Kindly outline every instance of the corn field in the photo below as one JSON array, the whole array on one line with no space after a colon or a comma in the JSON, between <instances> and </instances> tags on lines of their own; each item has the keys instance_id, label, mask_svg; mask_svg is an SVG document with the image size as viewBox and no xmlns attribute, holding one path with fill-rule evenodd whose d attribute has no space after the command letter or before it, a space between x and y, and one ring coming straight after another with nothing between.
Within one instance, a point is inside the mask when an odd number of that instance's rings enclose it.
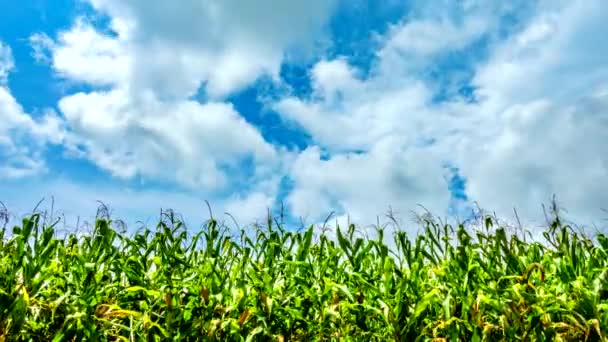
<instances>
[{"instance_id":1,"label":"corn field","mask_svg":"<svg viewBox=\"0 0 608 342\"><path fill-rule=\"evenodd\" d=\"M532 242L517 234L510 234L491 217L485 217L478 228L444 224L432 219L422 220L419 235L411 236L400 230L386 237L379 227L375 238L364 238L353 225L336 228L334 238L311 227L300 231L289 230L270 218L267 223L234 233L212 218L194 235L172 212L165 212L155 228L142 228L136 232L125 233L109 218L98 218L88 234L58 234L56 225L45 221L40 214L32 214L13 227L5 224L0 233L0 341L405 341L608 341L608 237L600 234L590 239L555 217L544 232L544 241Z\"/></svg>"}]
</instances>

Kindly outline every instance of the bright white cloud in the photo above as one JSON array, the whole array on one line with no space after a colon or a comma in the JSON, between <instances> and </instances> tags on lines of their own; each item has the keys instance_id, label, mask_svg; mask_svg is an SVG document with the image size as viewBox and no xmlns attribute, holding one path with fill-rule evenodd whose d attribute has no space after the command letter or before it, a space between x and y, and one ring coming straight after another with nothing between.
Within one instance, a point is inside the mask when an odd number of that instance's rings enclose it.
<instances>
[{"instance_id":1,"label":"bright white cloud","mask_svg":"<svg viewBox=\"0 0 608 342\"><path fill-rule=\"evenodd\" d=\"M19 178L38 174L46 171L46 165L43 154L45 147L49 144L60 144L64 137L64 128L61 119L52 112L48 112L36 120L26 113L10 93L8 88L0 86L0 131L0 177Z\"/></svg>"},{"instance_id":2,"label":"bright white cloud","mask_svg":"<svg viewBox=\"0 0 608 342\"><path fill-rule=\"evenodd\" d=\"M422 205L436 214L445 212L450 198L444 171L434 155L432 149L421 149L405 144L395 136L378 141L369 152L362 154L351 153L338 155L328 160L322 160L319 149L315 147L308 149L299 155L292 167L291 174L295 183L295 188L288 198L288 203L295 213L315 222L324 218L331 210L346 211L355 222L367 224L374 222L377 215L383 216L391 206L400 215L410 216L410 211L420 209L417 205Z\"/></svg>"},{"instance_id":3,"label":"bright white cloud","mask_svg":"<svg viewBox=\"0 0 608 342\"><path fill-rule=\"evenodd\" d=\"M506 2L461 1L457 2L445 1L414 1L409 13L397 24L392 26L384 38L384 43L376 53L377 57L376 73L390 75L394 78L418 76L428 68L433 66L434 57L468 49L471 43L483 38L493 40L499 36L499 32L504 29L504 18L509 17L515 20L522 20L526 17L523 13L530 2L515 0Z\"/></svg>"},{"instance_id":4,"label":"bright white cloud","mask_svg":"<svg viewBox=\"0 0 608 342\"><path fill-rule=\"evenodd\" d=\"M459 26L449 18L429 19L416 20L393 26L383 47L377 54L380 61L379 70L384 73L400 74L416 72L427 65L434 54L465 48L472 40L479 38L489 30L488 16L472 16Z\"/></svg>"},{"instance_id":5,"label":"bright white cloud","mask_svg":"<svg viewBox=\"0 0 608 342\"><path fill-rule=\"evenodd\" d=\"M606 149L608 122L608 96L592 96L572 103L567 107L562 108L547 100L511 106L495 118L497 127L493 136L483 140L479 137L473 138L465 145L468 153L462 153L462 170L468 181L468 192L472 198L504 215L510 213L515 207L525 218L538 218L542 215L541 204L547 204L553 194L557 194L559 202L576 217L587 220L600 217L602 208L608 208L608 184L605 180L608 175L608 156Z\"/></svg>"},{"instance_id":6,"label":"bright white cloud","mask_svg":"<svg viewBox=\"0 0 608 342\"><path fill-rule=\"evenodd\" d=\"M463 49L484 35L494 35L496 14L491 14L493 10L500 10L503 6L476 5L464 1L459 9L446 5L433 5L433 11L427 14L424 10L427 5L420 5L418 17L407 17L388 31L377 53L368 78L361 78L357 69L341 57L331 60L321 60L310 71L313 93L311 100L304 100L294 96L282 99L273 105L284 117L297 123L311 133L318 143L335 151L368 150L378 141L387 136L398 136L401 142L412 145L447 135L462 125L460 116L451 109L438 108L433 102L434 91L431 84L421 75L425 69L432 65L436 56ZM449 9L460 15L456 17Z\"/></svg>"},{"instance_id":7,"label":"bright white cloud","mask_svg":"<svg viewBox=\"0 0 608 342\"><path fill-rule=\"evenodd\" d=\"M476 11L471 17L472 23L467 21L457 24L449 18L423 18L419 20L405 21L388 32L369 77L365 79L359 76L358 70L341 58L321 61L312 68L311 75L313 93L310 100L287 96L273 105L286 119L294 121L310 133L315 141L329 150L332 155L328 161L321 161L317 149L310 149L301 155L292 170L295 187L288 200L297 215L317 215L312 219L317 220L330 208L337 208L351 215L353 219L370 224L377 215L382 215L391 207L402 215L409 217L410 211L419 209L419 204L440 215L447 213L450 197L445 163L451 161L442 143L432 144L435 140L448 139L466 123L461 117L458 103L451 108L442 108L432 103L433 90L417 73L419 69L431 63L433 55L462 47L474 40L485 31Z\"/></svg>"},{"instance_id":8,"label":"bright white cloud","mask_svg":"<svg viewBox=\"0 0 608 342\"><path fill-rule=\"evenodd\" d=\"M515 207L529 217L541 214L540 204L548 202L552 195L556 194L561 205L570 210L572 216L588 221L602 217L601 208L608 208L608 190L605 179L608 175L608 155L605 151L608 138L608 99L603 91L608 83L608 62L600 57L608 52L606 45L601 43L600 32L608 31L608 17L603 1L576 1L558 8L553 7L537 16L518 34L496 47L488 62L479 67L474 82L483 101L472 110L478 112L479 128L471 127L459 155L459 162L468 181L468 193L486 206L506 214Z\"/></svg>"},{"instance_id":9,"label":"bright white cloud","mask_svg":"<svg viewBox=\"0 0 608 342\"><path fill-rule=\"evenodd\" d=\"M170 2L158 0L152 1L130 0L91 0L92 4L100 11L109 14L121 38L128 44L129 54L132 58L131 70L133 86L150 88L163 96L187 96L196 92L200 85L204 83L207 94L213 97L222 97L247 85L264 73L276 77L286 51L293 47L312 44L334 8L336 1L317 0L305 2L264 0L251 3L234 0Z\"/></svg>"},{"instance_id":10,"label":"bright white cloud","mask_svg":"<svg viewBox=\"0 0 608 342\"><path fill-rule=\"evenodd\" d=\"M52 112L48 112L38 119L33 119L29 114L25 113L21 106L12 95L5 80L14 67L14 63L10 47L0 42L0 177L19 178L44 172L46 167L42 154L46 145L50 143L58 144L62 141L64 134L61 120Z\"/></svg>"},{"instance_id":11,"label":"bright white cloud","mask_svg":"<svg viewBox=\"0 0 608 342\"><path fill-rule=\"evenodd\" d=\"M52 54L52 67L64 78L99 86L122 84L128 80L131 65L133 62L128 54L125 42L121 39L108 36L99 33L83 18L79 18L71 29L60 33L56 42L52 41L48 36L41 34L35 34L30 39L33 46L35 55L40 60L46 59L46 53L49 49Z\"/></svg>"},{"instance_id":12,"label":"bright white cloud","mask_svg":"<svg viewBox=\"0 0 608 342\"><path fill-rule=\"evenodd\" d=\"M80 149L89 159L118 177L128 178L138 175L155 179L168 179L191 187L212 190L220 190L230 184L222 168L238 168L239 162L249 157L253 158L258 176L265 175L268 167L278 166L278 152L262 138L258 131L247 123L229 104L221 103L200 104L194 101L183 101L175 103L166 103L150 98L137 102L123 91L116 90L108 92L80 93L62 99L59 105L71 129L75 149Z\"/></svg>"},{"instance_id":13,"label":"bright white cloud","mask_svg":"<svg viewBox=\"0 0 608 342\"><path fill-rule=\"evenodd\" d=\"M401 135L402 139L414 143L418 136L424 135L423 131L413 132L415 128L435 129L429 125L424 128L420 121L431 119L425 116L428 102L432 94L421 81L413 78L393 79L380 77L365 81L358 79L355 70L342 59L328 61L321 61L313 69L311 73L313 84L313 99L309 101L293 97L285 98L274 104L274 108L288 119L296 122L312 134L316 142L335 151L368 150L378 141L386 136Z\"/></svg>"},{"instance_id":14,"label":"bright white cloud","mask_svg":"<svg viewBox=\"0 0 608 342\"><path fill-rule=\"evenodd\" d=\"M285 55L291 48L314 43L314 38L322 29L334 5L334 1L315 1L306 3L265 1L248 5L238 1L185 2L92 0L95 10L110 16L110 32L101 32L84 18L79 18L71 29L60 33L54 41L42 34L32 36L31 41L39 61L48 55L54 70L66 79L105 89L68 95L60 100L59 107L69 128L68 147L76 155L86 158L117 177L130 178L138 175L148 179L166 180L204 191L219 192L236 187L250 187L269 179L282 172L282 152L265 141L257 129L244 120L230 103L221 102L222 98L248 85L264 74L276 78ZM203 104L191 99L201 86L210 99Z\"/></svg>"},{"instance_id":15,"label":"bright white cloud","mask_svg":"<svg viewBox=\"0 0 608 342\"><path fill-rule=\"evenodd\" d=\"M528 220L542 215L541 204L548 202L555 192L563 205L577 217L585 220L598 218L602 207L608 207L607 189L604 185L608 172L605 148L608 135L606 96L599 91L606 88L608 63L602 57L608 52L598 33L607 31L607 15L602 1L577 1L569 3L540 3L536 10L513 36L503 41L488 10L467 11L457 19L429 14L407 20L389 30L369 77L361 79L356 69L341 59L320 61L311 71L313 93L310 99L286 97L273 105L285 118L295 121L332 154L328 161L321 161L315 149L310 149L303 154L292 171L296 186L289 199L297 214L338 206L348 213L378 215L391 204L401 210L411 210L414 202L438 209L439 215L447 205L446 185L440 181L444 162L459 167L467 182L467 195L486 209L494 209L501 215L510 216L514 206ZM489 37L490 53L487 61L473 65L475 93L480 102L469 103L457 97L440 104L432 101L433 87L419 75L434 62L433 57L464 48L482 36ZM415 187L390 182L394 170L401 170ZM378 146L391 139L393 144L379 151ZM354 149L362 150L357 156L345 152Z\"/></svg>"},{"instance_id":16,"label":"bright white cloud","mask_svg":"<svg viewBox=\"0 0 608 342\"><path fill-rule=\"evenodd\" d=\"M601 31L606 31L606 4L601 1L574 1L558 7L551 3L542 11L532 18L523 30L495 48L488 62L478 67L473 84L479 88L478 95L500 108L514 103L523 103L541 98L550 97L552 101L567 103L592 92L598 86L608 80L608 64L603 56L608 52L608 47L603 42Z\"/></svg>"},{"instance_id":17,"label":"bright white cloud","mask_svg":"<svg viewBox=\"0 0 608 342\"><path fill-rule=\"evenodd\" d=\"M90 0L96 10L109 16L111 33L98 29L81 17L72 28L51 39L42 34L31 37L36 59L49 62L57 73L68 80L93 86L96 90L66 95L59 103L62 119L51 114L36 120L25 113L4 85L13 63L9 48L0 46L0 117L10 124L0 128L0 152L13 156L13 175L45 167L32 146L14 143L33 134L43 144L62 141L72 151L118 177L168 180L207 193L243 186L237 194L222 202L222 208L238 215L243 211L247 221L275 201L280 178L287 172L295 184L286 200L295 214L315 223L334 208L362 223L369 223L391 207L404 216L421 204L437 214L445 213L450 202L446 165L456 166L466 179L469 198L502 215L510 215L514 206L528 219L540 213L540 205L556 193L563 205L579 218L596 218L608 203L606 144L608 133L608 47L599 33L608 31L608 11L603 1L539 1L526 7L518 6L526 2L485 3L474 1L412 2L413 9L383 36L369 72L362 72L345 57L323 58L310 69L311 97L286 96L269 106L310 134L315 144L300 153L287 153L266 142L258 130L241 117L225 99L264 75L278 80L278 70L293 47L312 47L337 1L280 2L265 0L251 4L236 0L186 1ZM488 46L484 53L470 53L469 65L476 102L471 103L451 90L448 102L436 103L436 84L451 78L451 69L434 81L427 76L439 58L449 59L454 52L464 53L481 40ZM130 205L112 194L105 196L117 206ZM186 207L191 197L179 197L176 207ZM191 99L202 89L204 104ZM514 18L517 24L504 28L505 18ZM151 192L146 206L157 202Z\"/></svg>"}]
</instances>

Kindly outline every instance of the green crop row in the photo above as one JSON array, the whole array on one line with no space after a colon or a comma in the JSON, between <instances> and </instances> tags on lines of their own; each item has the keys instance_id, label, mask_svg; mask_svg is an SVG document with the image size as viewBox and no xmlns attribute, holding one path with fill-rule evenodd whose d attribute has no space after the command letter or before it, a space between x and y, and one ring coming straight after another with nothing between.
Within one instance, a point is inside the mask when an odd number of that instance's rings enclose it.
<instances>
[{"instance_id":1,"label":"green crop row","mask_svg":"<svg viewBox=\"0 0 608 342\"><path fill-rule=\"evenodd\" d=\"M336 229L334 238L311 228L297 232L288 230L271 219L262 227L253 227L233 235L215 220L210 220L193 236L171 212L166 212L155 228L143 228L134 233L123 233L109 218L98 218L90 233L58 236L55 225L45 222L40 214L33 214L11 229L5 225L0 232L0 341L193 341L208 340L231 341L519 341L606 341L608 334L608 238L600 234L591 239L575 231L556 216L544 233L545 242L530 242L515 234L509 234L489 216L477 230L426 219L421 224L422 233L413 237L400 230L386 237L379 227L375 238L362 238L353 225Z\"/></svg>"}]
</instances>

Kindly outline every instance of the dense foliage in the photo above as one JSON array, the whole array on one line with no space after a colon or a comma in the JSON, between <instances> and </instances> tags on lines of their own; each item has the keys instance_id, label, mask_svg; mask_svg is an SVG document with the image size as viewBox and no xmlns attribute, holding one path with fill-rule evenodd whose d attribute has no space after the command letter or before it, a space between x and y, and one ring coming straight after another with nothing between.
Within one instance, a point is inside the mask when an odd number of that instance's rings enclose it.
<instances>
[{"instance_id":1,"label":"dense foliage","mask_svg":"<svg viewBox=\"0 0 608 342\"><path fill-rule=\"evenodd\" d=\"M446 225L428 218L422 221L421 234L410 238L403 230L383 237L384 231L379 227L375 238L362 238L353 225L337 230L334 238L311 228L298 232L288 231L271 219L262 227L254 227L233 236L212 218L197 234L191 235L174 215L167 212L154 229L143 228L135 233L121 232L116 222L99 217L88 234L68 234L60 238L54 225L45 222L38 213L25 218L19 226L2 228L0 246L0 341L135 341L148 340L311 341L340 340L382 341L448 340L453 341L547 341L568 340L606 341L608 334L608 238L601 234L590 239L555 218L544 233L545 242L526 242L522 234L509 234L490 217L484 217L477 229Z\"/></svg>"}]
</instances>

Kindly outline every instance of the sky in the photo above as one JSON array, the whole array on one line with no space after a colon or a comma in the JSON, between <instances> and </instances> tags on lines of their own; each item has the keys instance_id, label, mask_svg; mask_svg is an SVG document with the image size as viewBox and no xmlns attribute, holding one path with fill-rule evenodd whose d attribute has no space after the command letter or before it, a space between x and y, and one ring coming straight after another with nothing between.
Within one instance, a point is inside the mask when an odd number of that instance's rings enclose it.
<instances>
[{"instance_id":1,"label":"sky","mask_svg":"<svg viewBox=\"0 0 608 342\"><path fill-rule=\"evenodd\" d=\"M71 220L93 217L101 200L111 208L113 216L130 221L154 222L161 208L172 208L192 222L208 218L207 200L216 217L231 213L241 225L249 224L282 207L290 222L319 223L332 211L337 219L363 224L373 224L390 210L406 220L413 211L428 210L437 216L466 218L478 206L502 217L513 217L515 208L520 219L535 224L543 219L542 204L548 205L554 195L569 217L580 223L605 228L608 220L608 2L601 0L430 1L316 0L305 1L161 0L0 0L0 200L16 218L31 211L38 202Z\"/></svg>"}]
</instances>

